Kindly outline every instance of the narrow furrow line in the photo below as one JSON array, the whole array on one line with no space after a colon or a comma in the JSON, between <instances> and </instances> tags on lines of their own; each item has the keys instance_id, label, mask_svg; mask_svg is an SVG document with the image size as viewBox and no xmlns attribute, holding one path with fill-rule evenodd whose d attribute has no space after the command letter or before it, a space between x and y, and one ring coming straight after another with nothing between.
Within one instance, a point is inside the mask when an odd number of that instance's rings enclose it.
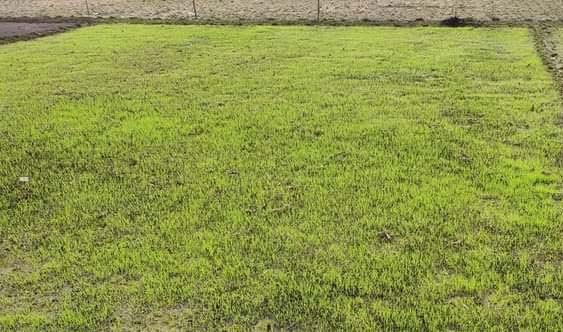
<instances>
[{"instance_id":1,"label":"narrow furrow line","mask_svg":"<svg viewBox=\"0 0 563 332\"><path fill-rule=\"evenodd\" d=\"M532 34L535 40L536 49L542 60L552 75L561 94L563 105L563 55L560 51L557 44L556 37L557 27L549 24L539 24L531 27ZM562 126L563 124L563 114L562 116Z\"/></svg>"}]
</instances>

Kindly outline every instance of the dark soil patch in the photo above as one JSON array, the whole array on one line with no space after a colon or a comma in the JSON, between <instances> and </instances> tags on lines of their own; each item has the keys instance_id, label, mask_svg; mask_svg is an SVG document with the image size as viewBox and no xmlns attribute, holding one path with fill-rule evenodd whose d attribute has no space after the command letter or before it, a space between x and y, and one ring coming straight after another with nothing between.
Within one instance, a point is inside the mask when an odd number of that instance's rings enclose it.
<instances>
[{"instance_id":1,"label":"dark soil patch","mask_svg":"<svg viewBox=\"0 0 563 332\"><path fill-rule=\"evenodd\" d=\"M13 41L30 39L62 32L81 26L83 24L74 22L54 23L24 22L0 22L0 43L12 42Z\"/></svg>"},{"instance_id":2,"label":"dark soil patch","mask_svg":"<svg viewBox=\"0 0 563 332\"><path fill-rule=\"evenodd\" d=\"M456 27L469 26L473 25L476 23L474 19L468 18L462 18L455 16L453 16L441 21L440 24L444 26L452 27Z\"/></svg>"}]
</instances>

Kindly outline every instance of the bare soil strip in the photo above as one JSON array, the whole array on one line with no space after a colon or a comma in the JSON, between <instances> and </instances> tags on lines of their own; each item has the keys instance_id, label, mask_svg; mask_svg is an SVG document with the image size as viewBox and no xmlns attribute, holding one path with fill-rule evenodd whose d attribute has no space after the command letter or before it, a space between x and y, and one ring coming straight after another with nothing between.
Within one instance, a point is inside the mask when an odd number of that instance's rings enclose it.
<instances>
[{"instance_id":1,"label":"bare soil strip","mask_svg":"<svg viewBox=\"0 0 563 332\"><path fill-rule=\"evenodd\" d=\"M388 21L399 22L423 20L428 21L440 21L454 16L482 21L502 21L509 22L530 20L534 21L563 20L563 0L535 0L531 1L515 0L351 0L347 1L337 0L279 0L275 1L253 0L71 0L2 0L0 4L0 17L75 17L169 19L196 19L214 21L314 21L318 20L329 21Z\"/></svg>"},{"instance_id":2,"label":"bare soil strip","mask_svg":"<svg viewBox=\"0 0 563 332\"><path fill-rule=\"evenodd\" d=\"M550 24L540 24L532 27L532 30L535 40L536 47L540 56L547 67L552 74L558 86L563 99L563 56L557 42L557 31L558 27ZM562 125L563 123L563 116L562 118Z\"/></svg>"},{"instance_id":3,"label":"bare soil strip","mask_svg":"<svg viewBox=\"0 0 563 332\"><path fill-rule=\"evenodd\" d=\"M59 23L51 23L35 22L31 23L17 22L0 22L0 44L15 41L35 38L56 33L64 32L64 31L81 26L81 24L76 22L72 23L71 22Z\"/></svg>"}]
</instances>

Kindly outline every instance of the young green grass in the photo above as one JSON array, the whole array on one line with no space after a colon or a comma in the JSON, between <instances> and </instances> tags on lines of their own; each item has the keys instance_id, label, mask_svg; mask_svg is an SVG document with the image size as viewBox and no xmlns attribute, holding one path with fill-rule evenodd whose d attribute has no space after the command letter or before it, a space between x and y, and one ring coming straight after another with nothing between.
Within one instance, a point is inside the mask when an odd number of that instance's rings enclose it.
<instances>
[{"instance_id":1,"label":"young green grass","mask_svg":"<svg viewBox=\"0 0 563 332\"><path fill-rule=\"evenodd\" d=\"M215 330L281 329L290 330L563 330L563 194L563 129L557 124L561 110L556 88L536 53L527 29L324 27L237 27L101 25L43 39L0 46L0 330Z\"/></svg>"}]
</instances>

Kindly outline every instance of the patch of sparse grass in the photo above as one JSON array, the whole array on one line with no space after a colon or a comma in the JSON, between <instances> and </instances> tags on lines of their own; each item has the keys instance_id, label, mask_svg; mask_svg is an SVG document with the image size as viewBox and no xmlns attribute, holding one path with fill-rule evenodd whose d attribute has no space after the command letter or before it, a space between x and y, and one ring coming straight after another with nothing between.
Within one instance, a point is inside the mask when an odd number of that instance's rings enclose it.
<instances>
[{"instance_id":1,"label":"patch of sparse grass","mask_svg":"<svg viewBox=\"0 0 563 332\"><path fill-rule=\"evenodd\" d=\"M557 53L559 65L559 72L562 76L563 74L563 27L556 31L558 31L557 35L558 39L557 38L558 46L558 51ZM563 76L561 78L563 81Z\"/></svg>"},{"instance_id":2,"label":"patch of sparse grass","mask_svg":"<svg viewBox=\"0 0 563 332\"><path fill-rule=\"evenodd\" d=\"M211 330L284 329L307 330L562 330L563 308L562 130L557 124L559 108L557 91L536 53L527 29L320 27L231 27L107 25L0 47L0 329L51 330L166 329Z\"/></svg>"}]
</instances>

